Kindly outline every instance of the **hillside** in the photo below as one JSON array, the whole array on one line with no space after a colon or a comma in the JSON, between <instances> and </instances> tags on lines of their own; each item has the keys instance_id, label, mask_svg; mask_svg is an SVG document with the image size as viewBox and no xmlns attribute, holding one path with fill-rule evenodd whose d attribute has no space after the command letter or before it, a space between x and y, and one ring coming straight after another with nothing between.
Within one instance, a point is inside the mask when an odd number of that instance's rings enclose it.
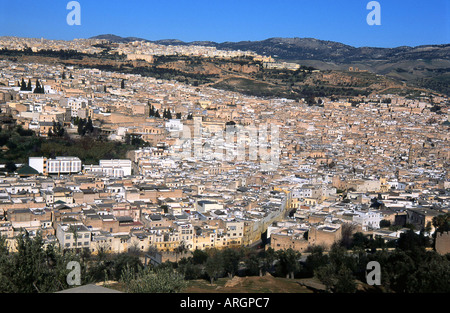
<instances>
[{"instance_id":1,"label":"hillside","mask_svg":"<svg viewBox=\"0 0 450 313\"><path fill-rule=\"evenodd\" d=\"M195 86L207 86L241 93L246 95L270 98L284 98L296 100L305 99L309 105L321 104L321 98L341 98L358 101L360 97L384 93L395 90L406 96L416 97L422 92L440 94L423 88L423 85L432 85L435 90L449 90L449 75L441 69L443 77L422 78L422 85L402 82L401 77L393 75L379 75L371 71L353 70L346 68L322 69L318 72L314 66L307 66L300 61L301 66L296 71L285 69L267 69L261 61L257 61L250 57L238 57L224 59L181 55L155 56L152 62L137 60L129 60L123 55L107 53L111 50L108 43L97 46L104 48L103 52L90 54L73 51L55 51L43 50L34 52L30 49L16 50L0 49L0 59L6 59L24 63L60 64L82 68L97 68L101 70L133 74L138 74L159 79L174 80ZM397 73L407 75L406 70L396 69ZM117 38L109 34L106 38ZM416 66L414 62L409 61L411 66ZM411 79L417 76L412 74Z\"/></svg>"},{"instance_id":2,"label":"hillside","mask_svg":"<svg viewBox=\"0 0 450 313\"><path fill-rule=\"evenodd\" d=\"M270 38L265 40L257 41L226 42L220 43L209 41L184 42L180 40L172 39L149 41L157 44L166 45L195 45L212 46L222 50L250 50L262 55L271 55L280 60L298 63L307 66L311 66L323 70L346 70L351 66L377 74L383 75L403 81L419 87L430 88L440 93L450 94L450 44L438 45L429 45L413 47L405 46L393 48L363 47L354 47L337 42L320 40L312 38ZM131 37L124 38L112 35L101 35L92 38L106 39L115 42L128 42L134 40L144 40Z\"/></svg>"}]
</instances>

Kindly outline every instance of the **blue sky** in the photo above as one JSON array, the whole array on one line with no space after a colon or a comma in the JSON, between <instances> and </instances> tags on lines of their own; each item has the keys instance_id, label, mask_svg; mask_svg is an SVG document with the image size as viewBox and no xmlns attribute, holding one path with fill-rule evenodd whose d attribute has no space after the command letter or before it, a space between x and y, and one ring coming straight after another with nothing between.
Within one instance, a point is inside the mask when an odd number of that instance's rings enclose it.
<instances>
[{"instance_id":1,"label":"blue sky","mask_svg":"<svg viewBox=\"0 0 450 313\"><path fill-rule=\"evenodd\" d=\"M179 39L184 41L209 40L218 42L252 40L261 40L273 37L311 37L324 40L336 41L355 46L393 47L405 45L414 46L426 44L437 44L450 43L450 0L379 0L381 7L381 26L368 26L366 18L370 11L365 8L370 0L281 0L275 1L257 0L147 0L143 1L131 0L126 1L108 0L78 0L81 6L81 25L68 26L66 19L69 12L65 7L70 0L50 0L30 1L0 0L0 36L12 36L70 40L76 38L86 38L101 34L112 34L145 38L150 40L167 39Z\"/></svg>"}]
</instances>

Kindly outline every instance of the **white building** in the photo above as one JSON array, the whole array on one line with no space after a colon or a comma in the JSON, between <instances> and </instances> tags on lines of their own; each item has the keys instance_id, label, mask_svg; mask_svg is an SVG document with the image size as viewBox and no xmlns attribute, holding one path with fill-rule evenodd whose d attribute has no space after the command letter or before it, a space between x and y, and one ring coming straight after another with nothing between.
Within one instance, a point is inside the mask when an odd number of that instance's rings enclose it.
<instances>
[{"instance_id":1,"label":"white building","mask_svg":"<svg viewBox=\"0 0 450 313\"><path fill-rule=\"evenodd\" d=\"M123 170L124 176L130 176L132 172L132 161L128 159L113 159L109 160L100 160L99 165L103 167L115 167L120 168Z\"/></svg>"},{"instance_id":2,"label":"white building","mask_svg":"<svg viewBox=\"0 0 450 313\"><path fill-rule=\"evenodd\" d=\"M165 128L170 132L179 132L183 131L183 125L179 119L169 119L165 124Z\"/></svg>"},{"instance_id":3,"label":"white building","mask_svg":"<svg viewBox=\"0 0 450 313\"><path fill-rule=\"evenodd\" d=\"M112 177L119 177L130 176L132 172L132 161L127 159L114 159L112 160L100 160L99 165L88 165L84 166L85 172L90 173L101 173L107 176Z\"/></svg>"},{"instance_id":4,"label":"white building","mask_svg":"<svg viewBox=\"0 0 450 313\"><path fill-rule=\"evenodd\" d=\"M366 211L355 211L355 216L353 217L353 221L361 225L363 231L366 231L370 229L379 229L380 227L380 222L383 218L381 212L373 211L374 210L370 210Z\"/></svg>"},{"instance_id":5,"label":"white building","mask_svg":"<svg viewBox=\"0 0 450 313\"><path fill-rule=\"evenodd\" d=\"M56 236L62 249L66 249L83 248L90 249L91 241L91 233L87 227L81 224L71 224L73 225L57 223Z\"/></svg>"},{"instance_id":6,"label":"white building","mask_svg":"<svg viewBox=\"0 0 450 313\"><path fill-rule=\"evenodd\" d=\"M397 190L405 190L406 186L406 184L401 182L395 181L388 181L387 184L391 187L389 188L393 188Z\"/></svg>"},{"instance_id":7,"label":"white building","mask_svg":"<svg viewBox=\"0 0 450 313\"><path fill-rule=\"evenodd\" d=\"M221 210L223 209L223 204L220 204L216 202L207 200L198 200L196 203L196 211L201 213L205 213L210 211Z\"/></svg>"},{"instance_id":8,"label":"white building","mask_svg":"<svg viewBox=\"0 0 450 313\"><path fill-rule=\"evenodd\" d=\"M67 99L67 105L71 110L71 116L73 117L77 117L78 115L78 111L80 110L89 108L89 103L87 99L81 98L71 98Z\"/></svg>"},{"instance_id":9,"label":"white building","mask_svg":"<svg viewBox=\"0 0 450 313\"><path fill-rule=\"evenodd\" d=\"M81 172L82 164L81 160L77 157L57 157L54 159L48 159L44 157L29 157L29 166L33 168L39 172L45 175L52 174L68 174L77 173Z\"/></svg>"}]
</instances>

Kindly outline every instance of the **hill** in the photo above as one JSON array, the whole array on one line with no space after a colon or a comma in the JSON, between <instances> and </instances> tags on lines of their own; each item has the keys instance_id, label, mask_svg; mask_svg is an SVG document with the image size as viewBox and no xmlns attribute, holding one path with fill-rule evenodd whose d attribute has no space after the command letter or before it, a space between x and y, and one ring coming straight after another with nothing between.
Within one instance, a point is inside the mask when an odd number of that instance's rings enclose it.
<instances>
[{"instance_id":1,"label":"hill","mask_svg":"<svg viewBox=\"0 0 450 313\"><path fill-rule=\"evenodd\" d=\"M106 39L115 42L128 42L134 40L142 40L162 45L191 45L212 46L222 50L244 50L253 51L261 55L270 55L280 60L298 63L307 66L311 66L321 70L346 70L350 67L357 67L362 70L366 70L376 74L385 75L414 85L418 87L429 88L441 93L450 94L449 82L450 70L450 44L436 45L426 45L413 47L405 46L390 48L368 47L355 47L338 42L321 40L313 38L284 38L276 37L258 41L225 42L221 43L206 41L185 42L175 39L158 40L153 41L131 37L125 38L113 35L101 35L91 38Z\"/></svg>"}]
</instances>

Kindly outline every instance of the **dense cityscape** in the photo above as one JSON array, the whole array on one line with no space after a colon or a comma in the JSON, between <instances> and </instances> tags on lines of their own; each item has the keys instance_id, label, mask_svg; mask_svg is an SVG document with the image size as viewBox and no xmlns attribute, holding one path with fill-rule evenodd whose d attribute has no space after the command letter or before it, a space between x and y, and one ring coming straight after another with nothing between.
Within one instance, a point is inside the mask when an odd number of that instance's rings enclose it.
<instances>
[{"instance_id":1,"label":"dense cityscape","mask_svg":"<svg viewBox=\"0 0 450 313\"><path fill-rule=\"evenodd\" d=\"M160 57L174 57L246 61L252 64L240 72L251 72L253 68L296 73L303 71L324 76L332 74L250 51L220 50L214 47L163 45L141 41L117 43L104 39L53 40L0 36L0 171L0 292L53 292L68 289L66 261L74 260L83 264L83 284L101 283L123 292L200 292L198 281L224 288L242 285L242 277L268 277L299 281L294 292L365 292L369 290L388 292L449 292L450 258L449 208L450 204L450 116L448 95L423 89L411 96L388 88L357 95L307 96L300 98L255 96L204 84L88 66L48 60L48 56L62 60L96 54L113 61L153 64ZM382 268L382 278L390 277L388 284L367 284L366 262L382 260L393 268ZM173 283L168 289L144 288L145 273L139 272L149 267L160 268L155 271ZM14 256L51 259L54 264L48 268L16 261ZM411 263L416 275L410 281L393 266L397 262ZM30 272L22 282L5 268ZM59 284L42 281L36 275L46 276ZM226 285L218 284L228 277ZM359 261L350 261L357 254Z\"/></svg>"}]
</instances>

